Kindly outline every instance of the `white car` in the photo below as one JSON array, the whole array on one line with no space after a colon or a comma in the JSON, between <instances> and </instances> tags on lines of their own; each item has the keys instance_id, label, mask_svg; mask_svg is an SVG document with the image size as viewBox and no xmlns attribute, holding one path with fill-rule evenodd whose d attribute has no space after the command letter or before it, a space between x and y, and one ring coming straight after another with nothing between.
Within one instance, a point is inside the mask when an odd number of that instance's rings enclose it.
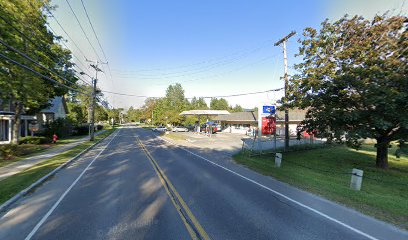
<instances>
[{"instance_id":1,"label":"white car","mask_svg":"<svg viewBox=\"0 0 408 240\"><path fill-rule=\"evenodd\" d=\"M166 127L162 126L159 126L157 127L151 130L154 130L152 131L162 132L166 132L168 129Z\"/></svg>"},{"instance_id":2,"label":"white car","mask_svg":"<svg viewBox=\"0 0 408 240\"><path fill-rule=\"evenodd\" d=\"M184 127L180 126L176 126L178 127L174 127L172 130L172 132L188 132L188 129Z\"/></svg>"}]
</instances>

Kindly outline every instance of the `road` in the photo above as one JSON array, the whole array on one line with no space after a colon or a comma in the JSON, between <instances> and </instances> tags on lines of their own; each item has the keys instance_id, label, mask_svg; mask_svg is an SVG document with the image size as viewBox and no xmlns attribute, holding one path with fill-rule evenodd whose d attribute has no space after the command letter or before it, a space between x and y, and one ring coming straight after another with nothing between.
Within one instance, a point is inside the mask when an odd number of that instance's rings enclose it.
<instances>
[{"instance_id":1,"label":"road","mask_svg":"<svg viewBox=\"0 0 408 240\"><path fill-rule=\"evenodd\" d=\"M392 226L308 193L304 192L268 177L263 176L235 164L221 155L217 159L217 152L204 153L197 149L177 146L144 129L128 127L117 131L84 157L59 173L51 180L17 203L7 212L0 216L0 239L408 239L408 233Z\"/></svg>"}]
</instances>

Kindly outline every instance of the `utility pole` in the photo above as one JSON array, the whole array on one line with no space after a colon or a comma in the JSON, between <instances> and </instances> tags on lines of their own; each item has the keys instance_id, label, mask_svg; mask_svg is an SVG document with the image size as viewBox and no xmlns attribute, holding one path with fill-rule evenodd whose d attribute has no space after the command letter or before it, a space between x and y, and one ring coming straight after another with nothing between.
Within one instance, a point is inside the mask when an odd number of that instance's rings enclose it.
<instances>
[{"instance_id":1,"label":"utility pole","mask_svg":"<svg viewBox=\"0 0 408 240\"><path fill-rule=\"evenodd\" d=\"M286 45L286 41L291 37L295 35L296 33L297 32L293 31L287 35L274 44L274 46L278 46L282 44L283 48L284 60L284 82L285 80L284 87L284 99L283 103L286 105L284 106L285 112L285 149L288 149L289 145L289 112L287 106L286 107L287 100L288 94L287 96L288 78L288 73L287 58Z\"/></svg>"},{"instance_id":2,"label":"utility pole","mask_svg":"<svg viewBox=\"0 0 408 240\"><path fill-rule=\"evenodd\" d=\"M99 63L97 60L95 63L89 65L95 70L95 78L92 78L92 93L90 109L90 116L89 135L90 141L94 141L94 123L95 115L96 95L96 86L98 78L98 72L104 72L98 67ZM89 62L92 62L88 60L86 60Z\"/></svg>"}]
</instances>

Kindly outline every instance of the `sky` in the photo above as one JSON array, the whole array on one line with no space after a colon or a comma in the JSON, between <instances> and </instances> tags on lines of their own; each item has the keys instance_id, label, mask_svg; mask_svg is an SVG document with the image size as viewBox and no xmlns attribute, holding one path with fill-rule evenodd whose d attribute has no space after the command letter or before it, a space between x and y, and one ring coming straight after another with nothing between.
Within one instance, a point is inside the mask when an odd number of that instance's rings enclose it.
<instances>
[{"instance_id":1,"label":"sky","mask_svg":"<svg viewBox=\"0 0 408 240\"><path fill-rule=\"evenodd\" d=\"M282 46L274 46L275 42L292 31L298 33L287 42L289 73L293 72L293 64L301 61L295 55L299 46L297 42L304 28L309 27L319 28L320 23L326 19L337 20L345 14L353 15L357 14L369 18L387 11L397 14L408 14L408 4L403 0L324 0L306 1L298 0L280 1L260 0L254 1L232 0L181 1L135 0L83 0L96 33L95 37L80 0L53 0L52 4L57 6L49 20L52 29L66 40L65 45L75 54L74 62L91 76L96 75L85 59L109 63L100 65L104 72L98 74L98 87L103 90L139 96L160 97L165 95L166 88L171 84L180 83L184 89L186 97L220 96L282 88L284 84L282 78L284 71ZM273 103L282 97L283 91L252 95L226 98L231 105L238 104L245 108L251 108L268 103ZM105 93L105 97L113 107L142 107L145 97L124 96ZM80 23L79 25L67 2L70 4ZM98 45L97 37L102 47Z\"/></svg>"}]
</instances>

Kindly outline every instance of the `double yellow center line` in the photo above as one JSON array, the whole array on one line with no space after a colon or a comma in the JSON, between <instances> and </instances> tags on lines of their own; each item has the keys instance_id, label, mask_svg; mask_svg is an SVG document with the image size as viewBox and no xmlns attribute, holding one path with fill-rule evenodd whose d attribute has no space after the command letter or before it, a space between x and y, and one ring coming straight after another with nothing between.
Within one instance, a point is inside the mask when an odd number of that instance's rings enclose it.
<instances>
[{"instance_id":1,"label":"double yellow center line","mask_svg":"<svg viewBox=\"0 0 408 240\"><path fill-rule=\"evenodd\" d=\"M208 240L210 239L208 235L193 214L183 199L172 184L164 173L159 166L157 162L152 156L140 139L139 137L136 137L138 143L145 153L162 183L173 204L177 210L192 239L196 240L197 239L201 239Z\"/></svg>"}]
</instances>

